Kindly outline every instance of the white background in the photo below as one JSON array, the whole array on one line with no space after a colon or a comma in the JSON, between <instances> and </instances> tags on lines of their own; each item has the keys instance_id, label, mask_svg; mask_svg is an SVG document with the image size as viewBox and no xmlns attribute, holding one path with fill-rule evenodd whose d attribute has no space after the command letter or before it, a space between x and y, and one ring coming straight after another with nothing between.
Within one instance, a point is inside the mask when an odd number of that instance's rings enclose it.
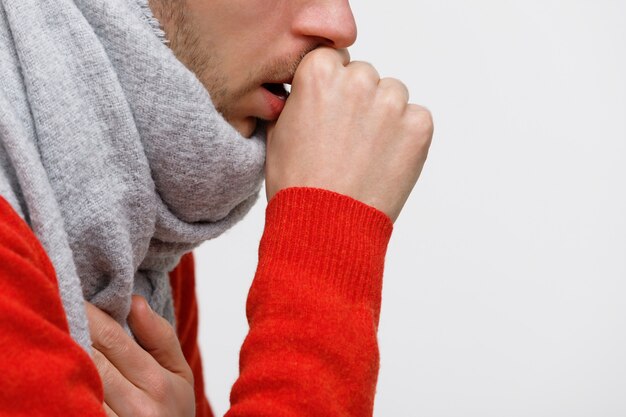
<instances>
[{"instance_id":1,"label":"white background","mask_svg":"<svg viewBox=\"0 0 626 417\"><path fill-rule=\"evenodd\" d=\"M356 1L351 2L359 27L359 40L352 50L353 58L371 61L383 75L400 78L410 86L413 101L429 106L435 116L436 134L426 168L395 227L387 259L380 330L381 366L375 416L609 417L626 415L626 0L478 0ZM233 230L197 251L198 287L201 309L201 338L208 395L218 416L227 411L229 390L237 375L238 350L247 330L244 308L248 288L254 273L265 204L264 196L248 218Z\"/></svg>"}]
</instances>

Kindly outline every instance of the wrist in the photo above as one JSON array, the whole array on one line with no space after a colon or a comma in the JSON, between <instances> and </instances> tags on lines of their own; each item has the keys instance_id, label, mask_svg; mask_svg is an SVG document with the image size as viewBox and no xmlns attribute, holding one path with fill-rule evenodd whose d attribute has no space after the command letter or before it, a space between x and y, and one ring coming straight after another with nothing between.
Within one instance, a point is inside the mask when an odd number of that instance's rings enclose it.
<instances>
[{"instance_id":1,"label":"wrist","mask_svg":"<svg viewBox=\"0 0 626 417\"><path fill-rule=\"evenodd\" d=\"M276 269L273 276L287 281L288 286L295 292L301 286L341 298L351 303L371 302L373 308L379 310L385 254L393 228L391 220L382 212L350 197L330 191L315 188L295 187L281 190L270 200L266 212L266 225L260 248L260 259L259 268L270 267ZM286 272L296 270L305 271L307 279L305 283L292 282L298 277Z\"/></svg>"}]
</instances>

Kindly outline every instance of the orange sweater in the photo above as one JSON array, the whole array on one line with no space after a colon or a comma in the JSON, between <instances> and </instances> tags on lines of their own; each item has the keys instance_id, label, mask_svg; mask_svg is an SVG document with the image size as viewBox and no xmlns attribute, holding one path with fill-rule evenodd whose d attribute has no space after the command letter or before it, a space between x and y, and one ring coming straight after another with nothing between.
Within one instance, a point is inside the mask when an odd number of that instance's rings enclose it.
<instances>
[{"instance_id":1,"label":"orange sweater","mask_svg":"<svg viewBox=\"0 0 626 417\"><path fill-rule=\"evenodd\" d=\"M371 416L378 370L378 352L376 336L379 314L384 256L392 228L390 220L382 213L353 199L329 191L306 188L291 188L278 193L267 206L265 230L260 244L258 268L248 297L247 313L250 329L241 349L239 377L232 389L229 417ZM0 196L0 416L104 416L102 384L90 357L71 339L58 291L54 270L46 254L32 232ZM179 337L186 357L195 373L198 417L212 416L204 391L201 364L197 343L197 319L193 259L189 253L170 275L174 294Z\"/></svg>"}]
</instances>

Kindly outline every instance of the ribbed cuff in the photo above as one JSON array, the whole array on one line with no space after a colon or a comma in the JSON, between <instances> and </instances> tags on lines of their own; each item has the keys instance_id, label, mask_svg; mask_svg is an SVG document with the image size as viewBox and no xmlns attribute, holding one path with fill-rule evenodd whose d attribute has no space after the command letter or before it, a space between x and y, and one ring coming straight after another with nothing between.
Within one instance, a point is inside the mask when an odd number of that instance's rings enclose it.
<instances>
[{"instance_id":1,"label":"ribbed cuff","mask_svg":"<svg viewBox=\"0 0 626 417\"><path fill-rule=\"evenodd\" d=\"M287 284L293 283L292 290L297 292L300 287L307 294L312 290L329 296L336 295L351 303L369 303L375 310L379 311L385 255L393 227L391 220L382 212L350 197L326 190L311 188L287 188L274 195L267 208L265 229L260 248L259 270L271 269L266 274Z\"/></svg>"}]
</instances>

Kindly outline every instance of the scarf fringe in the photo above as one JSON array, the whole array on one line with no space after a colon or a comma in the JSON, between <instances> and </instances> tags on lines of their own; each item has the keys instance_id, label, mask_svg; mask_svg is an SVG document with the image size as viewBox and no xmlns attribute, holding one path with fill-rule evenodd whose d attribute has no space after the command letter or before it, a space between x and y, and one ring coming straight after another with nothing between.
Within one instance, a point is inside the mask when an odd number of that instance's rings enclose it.
<instances>
[{"instance_id":1,"label":"scarf fringe","mask_svg":"<svg viewBox=\"0 0 626 417\"><path fill-rule=\"evenodd\" d=\"M147 0L136 0L137 4L141 10L147 22L150 26L155 34L159 39L163 43L168 45L169 41L166 37L166 35L160 23L157 18L155 18Z\"/></svg>"}]
</instances>

